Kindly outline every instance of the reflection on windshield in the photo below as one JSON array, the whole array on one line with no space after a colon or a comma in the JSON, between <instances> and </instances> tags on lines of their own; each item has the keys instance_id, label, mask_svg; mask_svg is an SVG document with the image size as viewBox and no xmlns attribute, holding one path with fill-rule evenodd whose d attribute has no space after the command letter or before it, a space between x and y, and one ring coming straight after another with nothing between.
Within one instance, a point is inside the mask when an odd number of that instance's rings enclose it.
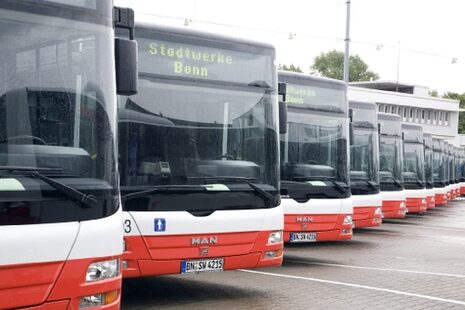
<instances>
[{"instance_id":1,"label":"reflection on windshield","mask_svg":"<svg viewBox=\"0 0 465 310\"><path fill-rule=\"evenodd\" d=\"M431 184L434 182L433 173L433 150L429 148L426 148L425 151L425 181Z\"/></svg>"},{"instance_id":2,"label":"reflection on windshield","mask_svg":"<svg viewBox=\"0 0 465 310\"><path fill-rule=\"evenodd\" d=\"M446 167L444 161L444 156L443 154L440 150L436 151L436 149L433 153L433 174L434 182L445 182L446 180Z\"/></svg>"},{"instance_id":3,"label":"reflection on windshield","mask_svg":"<svg viewBox=\"0 0 465 310\"><path fill-rule=\"evenodd\" d=\"M414 143L404 143L404 167L403 172L404 182L414 182L414 183L418 181L424 183L424 156L423 152L424 152L422 144Z\"/></svg>"},{"instance_id":4,"label":"reflection on windshield","mask_svg":"<svg viewBox=\"0 0 465 310\"><path fill-rule=\"evenodd\" d=\"M287 134L281 136L282 180L294 181L300 178L313 177L330 178L342 182L348 183L347 176L347 140L345 139L346 133L344 129L347 122L346 118L336 119L333 117L310 117L306 115L300 116L295 113L289 113L288 129Z\"/></svg>"},{"instance_id":5,"label":"reflection on windshield","mask_svg":"<svg viewBox=\"0 0 465 310\"><path fill-rule=\"evenodd\" d=\"M2 48L0 48L0 166L6 167L0 177L13 179L19 182L9 188L3 189L12 193L2 197L0 203L0 224L24 224L32 221L37 223L82 220L101 217L113 213L117 206L115 200L106 205L102 198L112 198L117 189L113 142L113 123L106 113L115 113L114 67L112 51L113 37L111 28L105 26L110 15L109 6L105 17L100 17L95 11L90 11L96 24L80 21L79 18L87 20L84 9L72 14L66 9L51 8L45 5L38 11L51 16L41 16L34 14L0 9L0 19ZM83 215L74 204L69 202L69 197L62 195L39 178L33 180L25 174L20 175L8 172L10 166L48 168L55 172L42 172L49 177L85 193L95 195L98 201L99 207ZM61 19L55 16L72 15L72 18ZM16 202L28 202L12 204L12 200ZM9 4L0 4L1 8Z\"/></svg>"},{"instance_id":6,"label":"reflection on windshield","mask_svg":"<svg viewBox=\"0 0 465 310\"><path fill-rule=\"evenodd\" d=\"M215 183L214 179L243 179L247 181L277 185L278 173L276 165L277 143L276 125L273 121L275 105L269 91L256 87L244 87L229 89L196 85L174 84L148 79L140 79L138 95L128 98L122 98L120 104L119 134L120 138L121 184L126 187L138 187L154 185L177 185Z\"/></svg>"},{"instance_id":7,"label":"reflection on windshield","mask_svg":"<svg viewBox=\"0 0 465 310\"><path fill-rule=\"evenodd\" d=\"M378 183L379 179L378 170L378 158L377 154L378 138L377 140L378 135L376 131L357 128L354 128L353 140L351 146L351 152L350 157L351 165L350 169L351 169L350 175L351 181L361 179Z\"/></svg>"},{"instance_id":8,"label":"reflection on windshield","mask_svg":"<svg viewBox=\"0 0 465 310\"><path fill-rule=\"evenodd\" d=\"M402 172L402 164L401 160L402 156L402 142L400 138L390 138L381 136L380 147L380 178L381 182L386 182L391 183L395 180L400 183L404 182L403 181Z\"/></svg>"}]
</instances>

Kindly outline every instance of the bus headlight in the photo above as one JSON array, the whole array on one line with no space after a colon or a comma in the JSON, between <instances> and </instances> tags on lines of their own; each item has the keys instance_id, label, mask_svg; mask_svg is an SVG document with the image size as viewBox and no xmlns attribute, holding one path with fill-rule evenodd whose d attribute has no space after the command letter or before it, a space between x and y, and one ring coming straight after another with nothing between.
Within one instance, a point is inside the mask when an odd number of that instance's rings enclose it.
<instances>
[{"instance_id":1,"label":"bus headlight","mask_svg":"<svg viewBox=\"0 0 465 310\"><path fill-rule=\"evenodd\" d=\"M379 207L378 206L375 210L374 214L377 216L382 216L382 209Z\"/></svg>"},{"instance_id":2,"label":"bus headlight","mask_svg":"<svg viewBox=\"0 0 465 310\"><path fill-rule=\"evenodd\" d=\"M346 225L352 225L353 223L352 219L352 215L347 215L344 217L343 224Z\"/></svg>"},{"instance_id":3,"label":"bus headlight","mask_svg":"<svg viewBox=\"0 0 465 310\"><path fill-rule=\"evenodd\" d=\"M268 244L275 244L283 241L283 235L282 231L277 231L269 234L268 240Z\"/></svg>"},{"instance_id":4,"label":"bus headlight","mask_svg":"<svg viewBox=\"0 0 465 310\"><path fill-rule=\"evenodd\" d=\"M401 209L405 209L406 207L406 202L405 201L401 201L400 206Z\"/></svg>"},{"instance_id":5,"label":"bus headlight","mask_svg":"<svg viewBox=\"0 0 465 310\"><path fill-rule=\"evenodd\" d=\"M426 198L422 198L421 200L421 204L424 205L427 203Z\"/></svg>"},{"instance_id":6,"label":"bus headlight","mask_svg":"<svg viewBox=\"0 0 465 310\"><path fill-rule=\"evenodd\" d=\"M114 259L110 260L92 263L88 267L86 275L86 282L92 282L99 281L116 277L120 274L120 259Z\"/></svg>"}]
</instances>

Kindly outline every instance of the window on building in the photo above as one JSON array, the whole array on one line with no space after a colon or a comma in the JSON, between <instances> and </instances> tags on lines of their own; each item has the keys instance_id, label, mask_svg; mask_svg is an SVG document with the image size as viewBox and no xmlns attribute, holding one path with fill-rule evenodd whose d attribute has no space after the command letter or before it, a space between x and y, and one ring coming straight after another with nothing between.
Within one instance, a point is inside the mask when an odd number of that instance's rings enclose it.
<instances>
[{"instance_id":1,"label":"window on building","mask_svg":"<svg viewBox=\"0 0 465 310\"><path fill-rule=\"evenodd\" d=\"M421 122L424 123L425 121L425 116L426 112L425 109L422 109L421 112Z\"/></svg>"},{"instance_id":2,"label":"window on building","mask_svg":"<svg viewBox=\"0 0 465 310\"><path fill-rule=\"evenodd\" d=\"M380 104L379 103L378 110L379 108L379 112L384 112L384 105Z\"/></svg>"},{"instance_id":3,"label":"window on building","mask_svg":"<svg viewBox=\"0 0 465 310\"><path fill-rule=\"evenodd\" d=\"M407 117L407 111L408 113L407 109L408 110L405 106L403 109L403 115L404 121Z\"/></svg>"},{"instance_id":4,"label":"window on building","mask_svg":"<svg viewBox=\"0 0 465 310\"><path fill-rule=\"evenodd\" d=\"M391 106L391 112L392 114L396 114L396 106Z\"/></svg>"},{"instance_id":5,"label":"window on building","mask_svg":"<svg viewBox=\"0 0 465 310\"><path fill-rule=\"evenodd\" d=\"M409 108L409 118L412 119L413 117L413 108Z\"/></svg>"},{"instance_id":6,"label":"window on building","mask_svg":"<svg viewBox=\"0 0 465 310\"><path fill-rule=\"evenodd\" d=\"M448 125L449 123L449 112L444 112L444 118L445 122L444 120L445 125Z\"/></svg>"},{"instance_id":7,"label":"window on building","mask_svg":"<svg viewBox=\"0 0 465 310\"><path fill-rule=\"evenodd\" d=\"M438 119L438 115L437 111L433 111L433 124L436 124Z\"/></svg>"}]
</instances>

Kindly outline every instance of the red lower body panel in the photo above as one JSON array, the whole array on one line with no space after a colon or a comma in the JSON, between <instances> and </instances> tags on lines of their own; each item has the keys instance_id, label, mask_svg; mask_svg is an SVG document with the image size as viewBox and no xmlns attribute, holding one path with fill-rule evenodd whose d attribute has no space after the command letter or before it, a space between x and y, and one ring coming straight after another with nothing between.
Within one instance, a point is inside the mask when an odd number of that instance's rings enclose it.
<instances>
[{"instance_id":1,"label":"red lower body panel","mask_svg":"<svg viewBox=\"0 0 465 310\"><path fill-rule=\"evenodd\" d=\"M435 208L436 204L435 203L435 196L428 196L427 199L427 209L431 209Z\"/></svg>"},{"instance_id":2,"label":"red lower body panel","mask_svg":"<svg viewBox=\"0 0 465 310\"><path fill-rule=\"evenodd\" d=\"M382 223L382 215L380 214L375 214L375 211L379 208L377 207L362 207L354 206L354 213L353 215L354 227L358 228L369 227L373 227L380 226Z\"/></svg>"},{"instance_id":3,"label":"red lower body panel","mask_svg":"<svg viewBox=\"0 0 465 310\"><path fill-rule=\"evenodd\" d=\"M285 215L284 234L284 242L290 242L290 233L316 232L316 241L329 241L350 240L352 237L352 223L348 224L344 224L344 219L347 214L289 214ZM306 219L306 222L302 222L301 219Z\"/></svg>"},{"instance_id":4,"label":"red lower body panel","mask_svg":"<svg viewBox=\"0 0 465 310\"><path fill-rule=\"evenodd\" d=\"M447 204L448 200L448 198L447 194L441 194L437 193L436 195L435 193L435 205L437 206L441 206Z\"/></svg>"},{"instance_id":5,"label":"red lower body panel","mask_svg":"<svg viewBox=\"0 0 465 310\"><path fill-rule=\"evenodd\" d=\"M407 197L406 201L406 205L409 213L424 213L427 209L426 198L411 197Z\"/></svg>"},{"instance_id":6,"label":"red lower body panel","mask_svg":"<svg viewBox=\"0 0 465 310\"><path fill-rule=\"evenodd\" d=\"M106 257L108 258L71 260L64 262L54 262L10 265L0 266L0 309L13 309L48 310L71 309L78 309L81 297L116 291L118 292L118 298L112 302L104 306L94 308L91 310L104 309L119 309L120 305L120 299L119 294L121 287L121 276L108 280L90 283L85 283L85 278L88 267L90 263L97 261L113 259L119 257Z\"/></svg>"},{"instance_id":7,"label":"red lower body panel","mask_svg":"<svg viewBox=\"0 0 465 310\"><path fill-rule=\"evenodd\" d=\"M405 201L396 201L390 200L388 201L383 201L382 204L382 211L385 219L386 218L405 218L407 210L405 206Z\"/></svg>"},{"instance_id":8,"label":"red lower body panel","mask_svg":"<svg viewBox=\"0 0 465 310\"><path fill-rule=\"evenodd\" d=\"M230 270L244 268L257 268L269 266L281 266L283 259L283 242L268 245L268 238L271 231L254 232L214 233L195 235L143 236L125 236L126 248L123 257L126 266L123 270L123 277L136 277L169 274L179 274L181 270L182 260L190 260L214 258L224 258L224 270ZM218 241L214 244L202 244L192 245L192 238L207 238L214 235ZM265 256L266 252L273 253L273 256Z\"/></svg>"},{"instance_id":9,"label":"red lower body panel","mask_svg":"<svg viewBox=\"0 0 465 310\"><path fill-rule=\"evenodd\" d=\"M460 188L460 192L461 196L465 196L465 186L461 186Z\"/></svg>"}]
</instances>

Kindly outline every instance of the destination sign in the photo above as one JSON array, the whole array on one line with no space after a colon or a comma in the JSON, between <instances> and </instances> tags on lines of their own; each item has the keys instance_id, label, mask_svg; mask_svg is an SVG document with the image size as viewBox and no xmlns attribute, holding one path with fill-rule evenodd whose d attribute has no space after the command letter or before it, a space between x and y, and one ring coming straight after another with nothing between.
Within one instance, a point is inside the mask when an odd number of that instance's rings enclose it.
<instances>
[{"instance_id":1,"label":"destination sign","mask_svg":"<svg viewBox=\"0 0 465 310\"><path fill-rule=\"evenodd\" d=\"M272 69L274 65L273 60L271 56L258 53L248 53L240 51L216 48L208 46L197 45L165 41L154 39L138 38L139 54L139 72L146 73L184 77L248 84L254 82L264 82L271 87L273 86Z\"/></svg>"},{"instance_id":2,"label":"destination sign","mask_svg":"<svg viewBox=\"0 0 465 310\"><path fill-rule=\"evenodd\" d=\"M323 110L332 110L334 108L345 112L347 103L345 91L331 88L327 88L316 86L309 86L290 83L286 83L287 87L286 100L286 104L293 106L310 107Z\"/></svg>"}]
</instances>

